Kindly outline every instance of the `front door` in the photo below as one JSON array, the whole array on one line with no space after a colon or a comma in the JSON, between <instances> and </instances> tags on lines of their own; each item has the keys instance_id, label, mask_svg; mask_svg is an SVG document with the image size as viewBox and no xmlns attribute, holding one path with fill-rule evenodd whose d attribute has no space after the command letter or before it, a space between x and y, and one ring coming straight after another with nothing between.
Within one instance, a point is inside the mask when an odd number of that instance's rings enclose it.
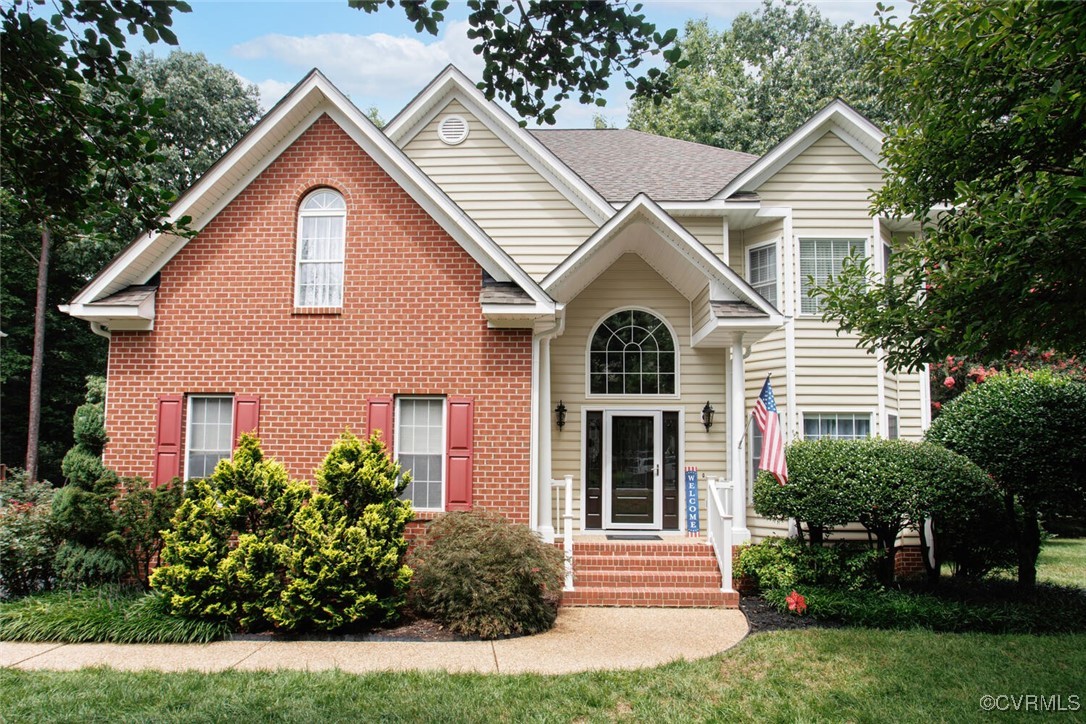
<instances>
[{"instance_id":1,"label":"front door","mask_svg":"<svg viewBox=\"0 0 1086 724\"><path fill-rule=\"evenodd\" d=\"M660 412L633 411L607 411L604 415L604 496L604 517L607 528L662 529L662 416Z\"/></svg>"}]
</instances>

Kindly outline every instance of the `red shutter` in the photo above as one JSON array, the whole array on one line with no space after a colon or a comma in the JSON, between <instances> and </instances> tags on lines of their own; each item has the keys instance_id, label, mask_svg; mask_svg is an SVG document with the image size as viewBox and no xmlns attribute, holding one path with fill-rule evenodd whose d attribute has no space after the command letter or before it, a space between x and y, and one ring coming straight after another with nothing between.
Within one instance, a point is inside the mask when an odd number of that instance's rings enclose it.
<instances>
[{"instance_id":1,"label":"red shutter","mask_svg":"<svg viewBox=\"0 0 1086 724\"><path fill-rule=\"evenodd\" d=\"M367 400L366 435L367 439L376 431L381 431L381 438L385 445L389 455L392 456L393 446L393 408L394 402L392 397L376 397Z\"/></svg>"},{"instance_id":2,"label":"red shutter","mask_svg":"<svg viewBox=\"0 0 1086 724\"><path fill-rule=\"evenodd\" d=\"M157 415L155 445L154 470L152 484L156 486L166 483L181 474L181 445L182 413L184 400L182 395L162 395L157 399Z\"/></svg>"},{"instance_id":3,"label":"red shutter","mask_svg":"<svg viewBox=\"0 0 1086 724\"><path fill-rule=\"evenodd\" d=\"M446 510L452 511L463 510L470 510L472 506L473 431L473 400L469 398L448 398L447 461Z\"/></svg>"},{"instance_id":4,"label":"red shutter","mask_svg":"<svg viewBox=\"0 0 1086 724\"><path fill-rule=\"evenodd\" d=\"M233 406L233 447L237 447L241 435L245 433L259 434L260 396L242 395L235 395Z\"/></svg>"}]
</instances>

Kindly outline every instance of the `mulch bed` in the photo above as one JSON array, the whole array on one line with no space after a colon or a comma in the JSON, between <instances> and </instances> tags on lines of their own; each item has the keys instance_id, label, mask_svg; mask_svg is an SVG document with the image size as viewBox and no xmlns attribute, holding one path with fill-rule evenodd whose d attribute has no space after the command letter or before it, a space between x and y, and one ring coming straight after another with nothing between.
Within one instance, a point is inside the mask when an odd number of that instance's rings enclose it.
<instances>
[{"instance_id":1,"label":"mulch bed","mask_svg":"<svg viewBox=\"0 0 1086 724\"><path fill-rule=\"evenodd\" d=\"M782 614L760 596L750 595L742 595L740 599L739 608L746 616L751 634L780 630L790 630L814 628L838 628L841 626L833 622L820 621L806 615Z\"/></svg>"},{"instance_id":2,"label":"mulch bed","mask_svg":"<svg viewBox=\"0 0 1086 724\"><path fill-rule=\"evenodd\" d=\"M405 616L397 624L387 628L380 628L367 632L352 634L302 634L290 635L268 632L256 634L233 634L229 640L240 641L337 641L357 642L362 641L385 642L441 642L473 640L458 635L432 620Z\"/></svg>"}]
</instances>

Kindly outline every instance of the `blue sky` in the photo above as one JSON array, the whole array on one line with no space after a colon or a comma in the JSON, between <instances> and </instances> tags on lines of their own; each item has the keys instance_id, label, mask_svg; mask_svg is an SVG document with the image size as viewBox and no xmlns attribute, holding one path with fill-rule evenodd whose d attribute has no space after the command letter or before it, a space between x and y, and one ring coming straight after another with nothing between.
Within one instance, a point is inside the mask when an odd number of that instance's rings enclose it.
<instances>
[{"instance_id":1,"label":"blue sky","mask_svg":"<svg viewBox=\"0 0 1086 724\"><path fill-rule=\"evenodd\" d=\"M466 38L466 4L454 0L438 37L416 33L399 8L384 8L372 15L348 7L346 0L190 0L193 12L174 15L174 25L181 49L201 53L258 86L265 107L270 107L312 67L318 67L362 109L376 106L385 119L390 119L448 63L454 63L474 79L480 76L481 64L471 51L474 42ZM751 1L662 0L644 3L643 12L661 29L681 27L689 19L707 18L713 27L726 28L738 13L755 10L760 3ZM628 95L622 82L616 80L604 109L567 104L559 115L559 127L590 127L594 113L601 112L614 124L625 126ZM876 0L815 0L821 12L835 22L871 22ZM160 56L170 49L160 43L151 49Z\"/></svg>"}]
</instances>

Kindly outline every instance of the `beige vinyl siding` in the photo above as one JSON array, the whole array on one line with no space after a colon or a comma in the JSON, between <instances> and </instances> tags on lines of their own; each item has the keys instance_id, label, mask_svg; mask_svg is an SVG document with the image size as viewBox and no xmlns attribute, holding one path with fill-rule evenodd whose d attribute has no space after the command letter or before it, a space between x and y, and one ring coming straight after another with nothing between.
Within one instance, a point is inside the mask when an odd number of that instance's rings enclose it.
<instances>
[{"instance_id":1,"label":"beige vinyl siding","mask_svg":"<svg viewBox=\"0 0 1086 724\"><path fill-rule=\"evenodd\" d=\"M458 102L452 100L404 149L405 154L428 175L533 278L540 280L592 234L597 228L579 209L514 151ZM442 119L449 114L462 115L469 124L469 137L459 145L448 146L439 139L437 130Z\"/></svg>"},{"instance_id":2,"label":"beige vinyl siding","mask_svg":"<svg viewBox=\"0 0 1086 724\"><path fill-rule=\"evenodd\" d=\"M723 219L719 217L688 217L674 216L675 220L679 222L689 233L695 237L719 258L723 258Z\"/></svg>"},{"instance_id":3,"label":"beige vinyl siding","mask_svg":"<svg viewBox=\"0 0 1086 724\"><path fill-rule=\"evenodd\" d=\"M702 291L696 296L691 305L692 321L692 329L696 331L709 322L712 316L712 311L710 303L710 286L706 284Z\"/></svg>"},{"instance_id":4,"label":"beige vinyl siding","mask_svg":"<svg viewBox=\"0 0 1086 724\"><path fill-rule=\"evenodd\" d=\"M898 372L899 427L901 439L920 440L923 436L921 412L921 380L928 384L923 372Z\"/></svg>"},{"instance_id":5,"label":"beige vinyl siding","mask_svg":"<svg viewBox=\"0 0 1086 724\"><path fill-rule=\"evenodd\" d=\"M552 397L550 410L562 399L568 410L567 423L564 430L552 430L552 474L557 480L570 473L575 479L575 521L579 530L581 520L582 452L582 412L585 408L682 409L681 438L685 449L679 467L697 466L702 482L702 531L706 527L705 475L724 476L727 454L725 382L725 352L721 350L696 350L690 348L691 303L652 269L642 258L634 254L624 254L567 306L565 333L551 342ZM646 308L666 320L676 334L679 353L679 396L658 396L588 399L586 395L586 350L593 327L611 311L628 307ZM701 411L707 399L717 411L715 424L707 433L701 422ZM554 507L556 525L560 507Z\"/></svg>"}]
</instances>

